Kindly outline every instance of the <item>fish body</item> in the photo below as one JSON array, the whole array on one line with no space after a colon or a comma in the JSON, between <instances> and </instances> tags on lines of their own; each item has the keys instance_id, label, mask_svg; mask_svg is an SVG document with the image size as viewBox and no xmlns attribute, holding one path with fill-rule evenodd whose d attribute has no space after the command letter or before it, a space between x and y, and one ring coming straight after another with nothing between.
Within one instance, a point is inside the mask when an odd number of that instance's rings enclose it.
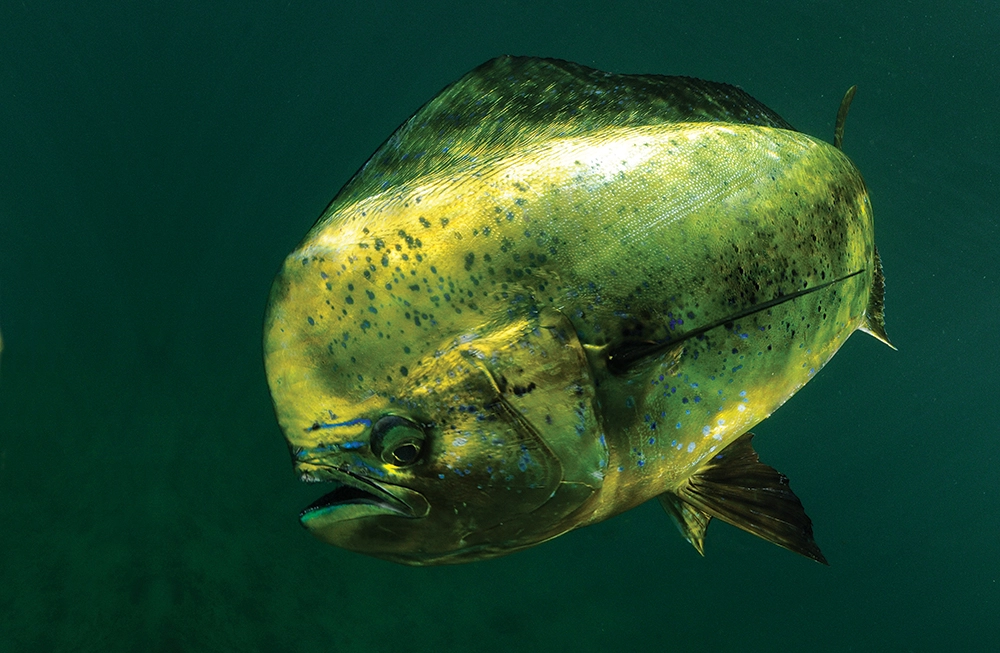
<instances>
[{"instance_id":1,"label":"fish body","mask_svg":"<svg viewBox=\"0 0 1000 653\"><path fill-rule=\"evenodd\" d=\"M265 321L265 362L276 413L301 480L328 483L332 491L301 513L302 525L332 544L407 564L453 563L504 555L612 516L656 496L699 552L709 520L715 516L821 562L808 518L783 476L756 460L750 430L810 380L858 327L882 338L882 276L874 243L871 205L861 175L841 150L798 131L736 87L677 77L611 75L562 61L505 57L490 61L449 87L408 120L345 186L282 267L273 285Z\"/></svg>"}]
</instances>

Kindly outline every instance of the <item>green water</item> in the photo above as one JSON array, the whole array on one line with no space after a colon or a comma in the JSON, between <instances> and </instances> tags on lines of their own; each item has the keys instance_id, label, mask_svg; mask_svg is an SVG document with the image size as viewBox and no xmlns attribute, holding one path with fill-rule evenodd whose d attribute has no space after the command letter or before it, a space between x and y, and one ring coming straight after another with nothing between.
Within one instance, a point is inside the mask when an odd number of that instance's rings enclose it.
<instances>
[{"instance_id":1,"label":"green water","mask_svg":"<svg viewBox=\"0 0 1000 653\"><path fill-rule=\"evenodd\" d=\"M1000 517L997 355L1000 151L1000 14L991 3L793 1L754 3L581 2L393 3L248 3L199 2L89 3L7 0L0 4L0 327L5 341L0 376L0 651L513 651L885 651L1000 650ZM264 298L276 268L335 192L402 120L445 85L476 65L500 53L554 56L613 71L692 75L740 85L804 131L830 139L837 105L849 84L860 87L847 126L845 149L867 177L887 280L887 325L898 353L858 333L816 379L756 431L762 458L788 475L806 506L830 568L806 560L722 524L712 524L703 560L681 539L656 504L513 556L467 566L421 569L401 567L322 545L297 525L296 512L318 495L295 480L264 382L259 341Z\"/></svg>"}]
</instances>

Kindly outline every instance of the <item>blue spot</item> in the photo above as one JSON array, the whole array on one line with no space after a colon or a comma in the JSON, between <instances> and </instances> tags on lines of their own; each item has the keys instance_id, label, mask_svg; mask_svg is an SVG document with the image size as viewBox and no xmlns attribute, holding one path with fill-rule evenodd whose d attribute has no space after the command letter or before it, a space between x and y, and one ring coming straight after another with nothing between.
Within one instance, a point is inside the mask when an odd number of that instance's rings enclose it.
<instances>
[{"instance_id":1,"label":"blue spot","mask_svg":"<svg viewBox=\"0 0 1000 653\"><path fill-rule=\"evenodd\" d=\"M305 430L307 431L319 429L328 429L333 428L354 426L360 424L370 428L371 424L371 420L364 418L357 418L355 419L337 423L317 423Z\"/></svg>"},{"instance_id":2,"label":"blue spot","mask_svg":"<svg viewBox=\"0 0 1000 653\"><path fill-rule=\"evenodd\" d=\"M366 444L362 441L350 441L344 443L340 445L341 448L347 450L351 450L360 448Z\"/></svg>"},{"instance_id":3,"label":"blue spot","mask_svg":"<svg viewBox=\"0 0 1000 653\"><path fill-rule=\"evenodd\" d=\"M521 449L522 451L522 455L518 462L518 467L521 472L525 472L528 466L531 461L530 455L527 451L525 446L522 445Z\"/></svg>"},{"instance_id":4,"label":"blue spot","mask_svg":"<svg viewBox=\"0 0 1000 653\"><path fill-rule=\"evenodd\" d=\"M709 429L711 428L707 425L703 427L702 434L706 436L709 434L711 429Z\"/></svg>"},{"instance_id":5,"label":"blue spot","mask_svg":"<svg viewBox=\"0 0 1000 653\"><path fill-rule=\"evenodd\" d=\"M651 445L655 444L655 439L654 437L650 437L647 442Z\"/></svg>"},{"instance_id":6,"label":"blue spot","mask_svg":"<svg viewBox=\"0 0 1000 653\"><path fill-rule=\"evenodd\" d=\"M641 460L638 460L637 464L639 467L643 467L645 463L645 461L640 459Z\"/></svg>"},{"instance_id":7,"label":"blue spot","mask_svg":"<svg viewBox=\"0 0 1000 653\"><path fill-rule=\"evenodd\" d=\"M695 396L694 398L694 402L696 403L700 403L701 399L701 397L699 396Z\"/></svg>"},{"instance_id":8,"label":"blue spot","mask_svg":"<svg viewBox=\"0 0 1000 653\"><path fill-rule=\"evenodd\" d=\"M622 472L624 471L624 467L620 466L617 469L618 472Z\"/></svg>"},{"instance_id":9,"label":"blue spot","mask_svg":"<svg viewBox=\"0 0 1000 653\"><path fill-rule=\"evenodd\" d=\"M441 473L439 474L438 475L439 479L443 480L445 477L446 476L442 473Z\"/></svg>"},{"instance_id":10,"label":"blue spot","mask_svg":"<svg viewBox=\"0 0 1000 653\"><path fill-rule=\"evenodd\" d=\"M315 322L313 318L311 317L307 317L307 320L310 326L314 326L315 324Z\"/></svg>"},{"instance_id":11,"label":"blue spot","mask_svg":"<svg viewBox=\"0 0 1000 653\"><path fill-rule=\"evenodd\" d=\"M680 429L682 426L681 422L677 422L675 427L676 429Z\"/></svg>"}]
</instances>

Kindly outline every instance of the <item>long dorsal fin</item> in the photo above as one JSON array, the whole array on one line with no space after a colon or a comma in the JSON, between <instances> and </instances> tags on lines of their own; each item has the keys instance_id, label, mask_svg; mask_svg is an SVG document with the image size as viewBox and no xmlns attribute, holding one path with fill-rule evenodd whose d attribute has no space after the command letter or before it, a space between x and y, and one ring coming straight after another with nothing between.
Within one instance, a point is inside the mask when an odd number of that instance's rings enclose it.
<instances>
[{"instance_id":1,"label":"long dorsal fin","mask_svg":"<svg viewBox=\"0 0 1000 653\"><path fill-rule=\"evenodd\" d=\"M401 185L422 175L445 169L454 172L464 166L488 160L502 142L504 151L544 142L553 138L580 136L609 126L632 127L685 122L728 122L794 129L776 113L736 86L679 76L612 74L562 60L527 57L502 56L484 63L444 89L397 129L348 183L327 210L326 215L339 205Z\"/></svg>"},{"instance_id":2,"label":"long dorsal fin","mask_svg":"<svg viewBox=\"0 0 1000 653\"><path fill-rule=\"evenodd\" d=\"M670 496L660 497L661 503L678 525L685 537L702 554L705 530L712 516L778 545L824 564L828 564L813 538L812 524L800 501L789 486L787 477L760 461L751 444L753 434L748 431L711 459Z\"/></svg>"}]
</instances>

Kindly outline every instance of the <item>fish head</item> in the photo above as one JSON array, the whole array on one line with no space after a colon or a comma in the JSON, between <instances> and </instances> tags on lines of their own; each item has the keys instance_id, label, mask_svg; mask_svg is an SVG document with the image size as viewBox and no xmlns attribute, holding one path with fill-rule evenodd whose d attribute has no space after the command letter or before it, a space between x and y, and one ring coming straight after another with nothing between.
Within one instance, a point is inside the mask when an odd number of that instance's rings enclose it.
<instances>
[{"instance_id":1,"label":"fish head","mask_svg":"<svg viewBox=\"0 0 1000 653\"><path fill-rule=\"evenodd\" d=\"M426 331L415 327L410 304L379 303L379 325L408 325L401 329L356 328L355 311L330 310L328 298L357 292L365 280L340 259L299 253L292 254L274 285L265 326L265 361L276 414L287 440L295 469L302 481L328 483L331 489L301 513L300 522L319 539L343 548L410 565L456 563L501 555L547 540L580 524L600 489L607 457L586 356L571 326L560 313L528 309L523 316L480 316L470 323L443 322Z\"/></svg>"}]
</instances>

